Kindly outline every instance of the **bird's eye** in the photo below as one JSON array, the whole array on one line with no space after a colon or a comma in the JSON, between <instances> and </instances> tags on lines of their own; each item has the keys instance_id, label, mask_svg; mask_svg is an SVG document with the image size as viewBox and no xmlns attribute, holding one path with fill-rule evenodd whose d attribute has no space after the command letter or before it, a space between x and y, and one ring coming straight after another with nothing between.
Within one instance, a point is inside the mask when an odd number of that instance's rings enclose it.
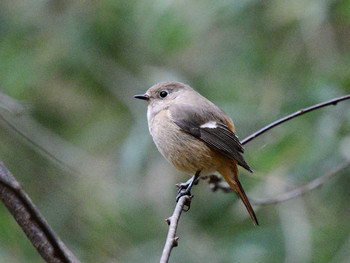
<instances>
[{"instance_id":1,"label":"bird's eye","mask_svg":"<svg viewBox=\"0 0 350 263\"><path fill-rule=\"evenodd\" d=\"M164 90L160 92L160 96L161 98L165 98L168 94L168 92Z\"/></svg>"}]
</instances>

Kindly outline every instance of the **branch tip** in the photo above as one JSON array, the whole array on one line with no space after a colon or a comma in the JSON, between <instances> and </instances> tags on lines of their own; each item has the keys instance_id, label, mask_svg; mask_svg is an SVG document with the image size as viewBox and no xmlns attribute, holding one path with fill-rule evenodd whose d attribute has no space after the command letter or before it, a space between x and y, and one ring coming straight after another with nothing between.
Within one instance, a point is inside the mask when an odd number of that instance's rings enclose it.
<instances>
[{"instance_id":1,"label":"branch tip","mask_svg":"<svg viewBox=\"0 0 350 263\"><path fill-rule=\"evenodd\" d=\"M165 218L165 222L170 226L171 222L171 217L170 217L166 219Z\"/></svg>"},{"instance_id":2,"label":"branch tip","mask_svg":"<svg viewBox=\"0 0 350 263\"><path fill-rule=\"evenodd\" d=\"M177 247L178 245L178 243L179 237L175 237L173 240L173 247Z\"/></svg>"}]
</instances>

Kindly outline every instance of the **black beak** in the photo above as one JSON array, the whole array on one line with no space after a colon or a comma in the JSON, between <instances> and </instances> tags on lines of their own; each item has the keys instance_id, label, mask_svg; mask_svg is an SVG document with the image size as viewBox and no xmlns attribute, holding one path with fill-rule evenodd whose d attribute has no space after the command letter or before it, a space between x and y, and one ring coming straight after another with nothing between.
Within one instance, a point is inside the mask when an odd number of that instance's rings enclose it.
<instances>
[{"instance_id":1,"label":"black beak","mask_svg":"<svg viewBox=\"0 0 350 263\"><path fill-rule=\"evenodd\" d=\"M149 100L149 96L146 94L142 94L138 95L134 95L134 99L135 98L143 100L147 100L145 101Z\"/></svg>"}]
</instances>

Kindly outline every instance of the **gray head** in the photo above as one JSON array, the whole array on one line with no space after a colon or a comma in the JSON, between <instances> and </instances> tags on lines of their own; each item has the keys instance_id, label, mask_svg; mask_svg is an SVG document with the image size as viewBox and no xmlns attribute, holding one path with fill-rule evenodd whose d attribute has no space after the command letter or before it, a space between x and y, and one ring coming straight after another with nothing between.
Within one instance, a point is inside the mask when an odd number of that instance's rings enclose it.
<instances>
[{"instance_id":1,"label":"gray head","mask_svg":"<svg viewBox=\"0 0 350 263\"><path fill-rule=\"evenodd\" d=\"M145 100L148 104L148 112L147 114L149 119L153 118L157 113L168 108L172 104L180 102L184 102L188 100L188 95L192 93L196 93L191 87L185 84L178 82L162 82L155 85L148 89L146 93L141 95L135 95L134 98Z\"/></svg>"},{"instance_id":2,"label":"gray head","mask_svg":"<svg viewBox=\"0 0 350 263\"><path fill-rule=\"evenodd\" d=\"M184 92L184 91L193 90L192 88L185 84L178 82L161 82L159 83L154 85L150 88L149 88L145 94L139 95L135 95L134 98L146 100L149 104L155 103L159 103L161 101L169 101L174 99Z\"/></svg>"},{"instance_id":3,"label":"gray head","mask_svg":"<svg viewBox=\"0 0 350 263\"><path fill-rule=\"evenodd\" d=\"M135 95L134 98L146 100L149 106L153 108L154 107L160 107L165 108L171 104L176 98L181 97L185 97L187 93L193 91L193 89L187 85L179 82L162 82L155 85L148 89L146 93L142 95Z\"/></svg>"}]
</instances>

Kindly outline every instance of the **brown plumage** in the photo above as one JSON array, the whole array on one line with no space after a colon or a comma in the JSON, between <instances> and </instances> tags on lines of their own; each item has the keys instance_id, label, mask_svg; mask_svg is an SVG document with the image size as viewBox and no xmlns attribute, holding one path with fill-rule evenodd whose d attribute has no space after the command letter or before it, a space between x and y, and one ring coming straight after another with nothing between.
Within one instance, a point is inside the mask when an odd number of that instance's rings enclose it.
<instances>
[{"instance_id":1,"label":"brown plumage","mask_svg":"<svg viewBox=\"0 0 350 263\"><path fill-rule=\"evenodd\" d=\"M148 90L144 95L137 95L136 98L143 99L148 102L148 110L147 115L150 132L158 149L163 156L179 170L187 173L194 174L200 171L201 174L208 174L218 171L233 189L240 197L247 209L254 225L259 225L253 209L239 181L237 164L252 172L252 170L244 159L242 155L244 151L243 147L235 134L234 124L229 116L214 104L202 96L190 87L182 83L176 82L164 82L155 85Z\"/></svg>"}]
</instances>

